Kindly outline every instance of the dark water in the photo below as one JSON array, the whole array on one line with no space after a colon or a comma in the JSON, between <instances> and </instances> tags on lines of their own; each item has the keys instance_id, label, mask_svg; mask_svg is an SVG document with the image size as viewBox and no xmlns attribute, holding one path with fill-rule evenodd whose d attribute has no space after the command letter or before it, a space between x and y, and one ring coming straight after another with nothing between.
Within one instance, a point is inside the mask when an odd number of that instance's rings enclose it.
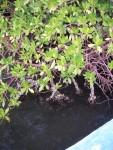
<instances>
[{"instance_id":1,"label":"dark water","mask_svg":"<svg viewBox=\"0 0 113 150\"><path fill-rule=\"evenodd\" d=\"M56 106L52 109L45 106L40 106L39 103L39 97L34 98L33 96L29 96L28 100L27 100L21 104L19 108L14 109L11 113L11 122L9 123L4 122L0 128L0 150L62 150L68 147L77 142L96 129L112 118L113 118L113 106L111 103L111 108L108 107L107 103L105 103L101 105L96 105L96 107L92 108L88 106L87 102L88 94L89 96L89 92L86 88L81 96L77 96L74 92L74 88L75 87L71 86L66 89L61 90L63 93L67 93L67 95L75 100L74 104L67 105L66 107ZM101 92L97 90L96 92L97 100L98 101L105 99ZM43 95L43 100L47 96Z\"/></svg>"}]
</instances>

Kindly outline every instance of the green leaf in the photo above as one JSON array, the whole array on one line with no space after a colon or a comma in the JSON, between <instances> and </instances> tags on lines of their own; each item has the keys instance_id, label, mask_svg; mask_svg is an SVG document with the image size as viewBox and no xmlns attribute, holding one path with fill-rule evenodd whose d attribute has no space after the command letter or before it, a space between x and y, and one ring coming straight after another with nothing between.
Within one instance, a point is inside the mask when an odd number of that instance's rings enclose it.
<instances>
[{"instance_id":1,"label":"green leaf","mask_svg":"<svg viewBox=\"0 0 113 150\"><path fill-rule=\"evenodd\" d=\"M57 90L63 86L57 83L55 85L55 89Z\"/></svg>"},{"instance_id":2,"label":"green leaf","mask_svg":"<svg viewBox=\"0 0 113 150\"><path fill-rule=\"evenodd\" d=\"M21 102L16 99L11 99L9 103L9 106L12 107L19 106Z\"/></svg>"},{"instance_id":3,"label":"green leaf","mask_svg":"<svg viewBox=\"0 0 113 150\"><path fill-rule=\"evenodd\" d=\"M30 88L29 87L29 91L32 93L34 93L34 90Z\"/></svg>"},{"instance_id":4,"label":"green leaf","mask_svg":"<svg viewBox=\"0 0 113 150\"><path fill-rule=\"evenodd\" d=\"M90 86L90 89L96 81L96 80L94 72L85 72L84 76L85 78L88 82Z\"/></svg>"},{"instance_id":5,"label":"green leaf","mask_svg":"<svg viewBox=\"0 0 113 150\"><path fill-rule=\"evenodd\" d=\"M96 44L88 44L88 47L93 48L95 45Z\"/></svg>"},{"instance_id":6,"label":"green leaf","mask_svg":"<svg viewBox=\"0 0 113 150\"><path fill-rule=\"evenodd\" d=\"M94 36L93 41L96 45L97 46L101 46L103 43L103 41L101 37L97 34L98 35Z\"/></svg>"},{"instance_id":7,"label":"green leaf","mask_svg":"<svg viewBox=\"0 0 113 150\"><path fill-rule=\"evenodd\" d=\"M51 65L50 69L53 69L55 66L55 61L54 59Z\"/></svg>"},{"instance_id":8,"label":"green leaf","mask_svg":"<svg viewBox=\"0 0 113 150\"><path fill-rule=\"evenodd\" d=\"M9 109L8 107L5 111L5 114L8 114L9 110Z\"/></svg>"},{"instance_id":9,"label":"green leaf","mask_svg":"<svg viewBox=\"0 0 113 150\"><path fill-rule=\"evenodd\" d=\"M102 52L102 48L99 46L97 46L97 50L100 54Z\"/></svg>"},{"instance_id":10,"label":"green leaf","mask_svg":"<svg viewBox=\"0 0 113 150\"><path fill-rule=\"evenodd\" d=\"M111 53L112 55L113 53L113 43L111 43L108 45L107 54Z\"/></svg>"},{"instance_id":11,"label":"green leaf","mask_svg":"<svg viewBox=\"0 0 113 150\"><path fill-rule=\"evenodd\" d=\"M2 107L6 106L5 105L5 101L2 102Z\"/></svg>"},{"instance_id":12,"label":"green leaf","mask_svg":"<svg viewBox=\"0 0 113 150\"><path fill-rule=\"evenodd\" d=\"M5 119L9 122L10 122L10 118L7 116L5 116Z\"/></svg>"},{"instance_id":13,"label":"green leaf","mask_svg":"<svg viewBox=\"0 0 113 150\"><path fill-rule=\"evenodd\" d=\"M111 71L113 68L113 59L112 61L108 63L108 66Z\"/></svg>"},{"instance_id":14,"label":"green leaf","mask_svg":"<svg viewBox=\"0 0 113 150\"><path fill-rule=\"evenodd\" d=\"M28 4L30 0L24 0L24 5L27 5Z\"/></svg>"},{"instance_id":15,"label":"green leaf","mask_svg":"<svg viewBox=\"0 0 113 150\"><path fill-rule=\"evenodd\" d=\"M10 64L12 60L12 56L6 58L2 58L1 60L1 64L7 65L5 64Z\"/></svg>"},{"instance_id":16,"label":"green leaf","mask_svg":"<svg viewBox=\"0 0 113 150\"><path fill-rule=\"evenodd\" d=\"M111 28L109 28L109 34L112 39L113 37L113 29Z\"/></svg>"},{"instance_id":17,"label":"green leaf","mask_svg":"<svg viewBox=\"0 0 113 150\"><path fill-rule=\"evenodd\" d=\"M72 82L72 81L69 77L68 79L68 83L71 84Z\"/></svg>"},{"instance_id":18,"label":"green leaf","mask_svg":"<svg viewBox=\"0 0 113 150\"><path fill-rule=\"evenodd\" d=\"M41 92L44 88L43 84L41 87L40 85L39 92Z\"/></svg>"}]
</instances>

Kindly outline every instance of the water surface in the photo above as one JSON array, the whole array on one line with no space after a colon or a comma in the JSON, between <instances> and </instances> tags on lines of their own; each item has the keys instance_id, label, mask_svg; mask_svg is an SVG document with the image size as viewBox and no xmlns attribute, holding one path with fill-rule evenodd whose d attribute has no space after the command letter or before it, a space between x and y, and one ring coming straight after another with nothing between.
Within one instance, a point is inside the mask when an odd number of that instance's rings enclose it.
<instances>
[{"instance_id":1,"label":"water surface","mask_svg":"<svg viewBox=\"0 0 113 150\"><path fill-rule=\"evenodd\" d=\"M69 97L74 99L75 103L63 107L55 105L53 109L51 107L45 106L47 105L42 106L39 104L39 100L41 97L44 101L48 94L41 95L36 97L32 96L29 95L27 100L21 104L19 108L14 109L11 113L10 118L11 116L11 121L10 123L4 122L0 128L0 150L62 150L72 145L77 142L96 129L112 118L113 118L113 107L112 103L110 109L107 104L108 103L105 103L101 105L96 105L96 107L92 108L88 106L87 101L89 93L89 90L85 89L84 90L82 95L78 96L75 94L73 85L68 87L68 88L62 90L61 92L66 93ZM105 98L100 91L96 90L97 101L101 101Z\"/></svg>"}]
</instances>

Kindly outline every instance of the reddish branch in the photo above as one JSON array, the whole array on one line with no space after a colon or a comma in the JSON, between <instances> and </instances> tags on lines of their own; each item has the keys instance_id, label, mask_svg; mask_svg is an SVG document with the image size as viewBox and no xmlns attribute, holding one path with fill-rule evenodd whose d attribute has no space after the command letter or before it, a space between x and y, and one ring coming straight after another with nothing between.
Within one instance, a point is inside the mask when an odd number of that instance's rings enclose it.
<instances>
[{"instance_id":1,"label":"reddish branch","mask_svg":"<svg viewBox=\"0 0 113 150\"><path fill-rule=\"evenodd\" d=\"M96 50L94 50L90 48L86 48L84 52L85 60L85 67L86 71L94 71L97 81L97 83L96 83L101 89L106 97L108 98L108 96L106 94L107 91L109 91L111 95L113 91L113 76L112 71L108 68L107 64L112 60L113 60L113 55L111 54L107 54L107 50L108 46L110 43L111 42L113 42L111 39L110 41L103 45L102 48L102 52L100 53ZM88 45L85 46L88 47Z\"/></svg>"}]
</instances>

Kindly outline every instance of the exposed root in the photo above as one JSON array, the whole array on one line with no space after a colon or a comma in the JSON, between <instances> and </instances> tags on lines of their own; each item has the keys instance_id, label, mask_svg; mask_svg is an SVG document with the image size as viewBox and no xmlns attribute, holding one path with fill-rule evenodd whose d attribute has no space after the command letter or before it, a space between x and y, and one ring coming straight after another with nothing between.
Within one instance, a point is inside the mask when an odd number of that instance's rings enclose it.
<instances>
[{"instance_id":1,"label":"exposed root","mask_svg":"<svg viewBox=\"0 0 113 150\"><path fill-rule=\"evenodd\" d=\"M50 96L50 97L46 99L46 103L47 102L51 104L53 103L54 105L54 103L59 104L63 106L65 106L66 103L69 103L74 102L68 98L70 97L68 97L63 94L61 94L58 90L54 95L54 97Z\"/></svg>"},{"instance_id":2,"label":"exposed root","mask_svg":"<svg viewBox=\"0 0 113 150\"><path fill-rule=\"evenodd\" d=\"M52 94L50 97L50 99L53 99L57 91L56 87L55 89L55 84L53 80L54 79L51 79L50 84L51 84L51 88Z\"/></svg>"},{"instance_id":3,"label":"exposed root","mask_svg":"<svg viewBox=\"0 0 113 150\"><path fill-rule=\"evenodd\" d=\"M94 105L96 101L95 102L96 97L94 93L94 86L91 87L90 97L88 98L88 102L90 105Z\"/></svg>"},{"instance_id":4,"label":"exposed root","mask_svg":"<svg viewBox=\"0 0 113 150\"><path fill-rule=\"evenodd\" d=\"M97 106L98 104L102 104L106 102L107 102L110 109L110 101L113 101L113 99L108 99L106 100L105 100L101 102L96 102Z\"/></svg>"},{"instance_id":5,"label":"exposed root","mask_svg":"<svg viewBox=\"0 0 113 150\"><path fill-rule=\"evenodd\" d=\"M72 81L75 87L76 93L77 94L81 94L82 92L82 91L79 87L77 82L76 82L74 78L72 78Z\"/></svg>"},{"instance_id":6,"label":"exposed root","mask_svg":"<svg viewBox=\"0 0 113 150\"><path fill-rule=\"evenodd\" d=\"M68 98L70 97L65 96L65 95L60 93L55 87L54 81L52 79L50 83L51 83L51 86L52 94L48 99L47 97L46 102L53 103L61 104L63 106L66 104L64 103L69 103L73 101Z\"/></svg>"}]
</instances>

